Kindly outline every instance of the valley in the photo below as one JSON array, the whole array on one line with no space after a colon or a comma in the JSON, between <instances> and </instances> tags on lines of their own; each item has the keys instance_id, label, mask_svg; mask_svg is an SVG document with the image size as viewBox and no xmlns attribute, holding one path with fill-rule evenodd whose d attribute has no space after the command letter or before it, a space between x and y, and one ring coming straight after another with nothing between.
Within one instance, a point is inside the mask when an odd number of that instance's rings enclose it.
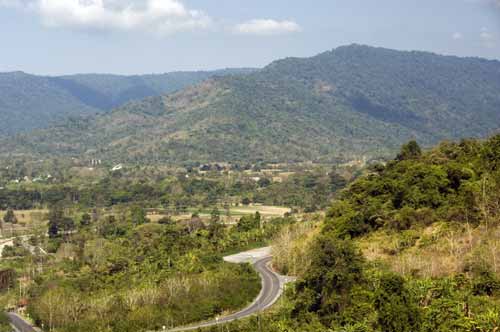
<instances>
[{"instance_id":1,"label":"valley","mask_svg":"<svg viewBox=\"0 0 500 332\"><path fill-rule=\"evenodd\" d=\"M0 308L0 332L25 331L74 332L228 331L250 332L496 332L500 327L500 103L500 61L467 57L445 56L427 52L404 51L353 44L304 58L284 58L259 69L238 69L131 76L92 74L37 77L20 72L0 74Z\"/></svg>"}]
</instances>

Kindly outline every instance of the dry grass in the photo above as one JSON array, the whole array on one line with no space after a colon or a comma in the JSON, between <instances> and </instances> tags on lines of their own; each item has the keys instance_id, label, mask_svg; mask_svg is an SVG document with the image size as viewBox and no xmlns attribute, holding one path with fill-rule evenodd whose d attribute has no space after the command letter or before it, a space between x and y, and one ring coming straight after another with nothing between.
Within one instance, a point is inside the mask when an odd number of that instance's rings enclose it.
<instances>
[{"instance_id":1,"label":"dry grass","mask_svg":"<svg viewBox=\"0 0 500 332\"><path fill-rule=\"evenodd\" d=\"M9 237L15 234L18 235L31 232L37 228L44 227L47 221L47 216L48 210L43 209L39 210L15 210L14 213L18 221L15 225L3 223L3 218L6 212L7 211L0 211L0 221L3 229L2 236L6 236Z\"/></svg>"},{"instance_id":2,"label":"dry grass","mask_svg":"<svg viewBox=\"0 0 500 332\"><path fill-rule=\"evenodd\" d=\"M464 272L479 266L486 267L496 273L500 273L500 226L488 227L482 226L475 228L466 225L451 228L443 224L436 224L418 232L407 232L402 234L392 234L384 232L378 232L360 240L359 244L366 258L371 261L379 261L385 263L395 272L405 275L411 275L423 277L442 277Z\"/></svg>"},{"instance_id":3,"label":"dry grass","mask_svg":"<svg viewBox=\"0 0 500 332\"><path fill-rule=\"evenodd\" d=\"M290 208L274 206L254 205L249 206L245 206L233 207L230 210L231 213L236 214L243 214L241 215L252 214L259 212L263 216L267 216L282 217L287 213L292 212Z\"/></svg>"},{"instance_id":4,"label":"dry grass","mask_svg":"<svg viewBox=\"0 0 500 332\"><path fill-rule=\"evenodd\" d=\"M310 264L311 258L310 249L310 245L315 237L320 232L320 224L315 222L303 222L290 225L283 229L274 240L272 245L273 259L273 266L284 275L296 276L298 277L303 276Z\"/></svg>"},{"instance_id":5,"label":"dry grass","mask_svg":"<svg viewBox=\"0 0 500 332\"><path fill-rule=\"evenodd\" d=\"M287 213L291 212L290 208L276 206L254 205L250 205L248 206L235 206L230 208L229 212L229 216L226 215L226 211L223 207L219 207L220 217L223 222L227 224L235 224L242 216L256 214L254 213L259 212L263 218L268 219L278 217L282 217ZM174 214L169 216L175 221L182 221L190 219L195 210L183 213ZM205 211L197 212L202 221L207 222L210 220L211 216L210 209ZM164 214L156 214L150 213L146 216L153 222L158 222L161 218L168 217Z\"/></svg>"}]
</instances>

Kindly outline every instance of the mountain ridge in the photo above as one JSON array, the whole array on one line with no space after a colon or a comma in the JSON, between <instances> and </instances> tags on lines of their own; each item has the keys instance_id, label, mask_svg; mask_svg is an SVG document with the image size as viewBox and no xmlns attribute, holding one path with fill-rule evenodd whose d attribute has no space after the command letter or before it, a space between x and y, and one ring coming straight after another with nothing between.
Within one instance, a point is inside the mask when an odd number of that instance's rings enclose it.
<instances>
[{"instance_id":1,"label":"mountain ridge","mask_svg":"<svg viewBox=\"0 0 500 332\"><path fill-rule=\"evenodd\" d=\"M127 102L165 93L170 93L214 76L223 75L244 74L256 70L251 68L225 69L211 71L179 72L128 76L124 75L104 74L81 74L58 76L40 76L18 71L0 73L0 134L8 135L46 127L69 116L82 116L106 112Z\"/></svg>"},{"instance_id":2,"label":"mountain ridge","mask_svg":"<svg viewBox=\"0 0 500 332\"><path fill-rule=\"evenodd\" d=\"M290 58L276 61L256 72L210 78L197 85L169 94L129 103L106 114L91 116L85 120L73 120L52 129L20 136L6 143L3 152L32 153L78 157L98 155L108 160L134 162L288 161L340 162L362 157L373 158L392 155L405 140L416 139L427 146L441 140L488 136L500 128L500 61L442 56L424 52L408 52L351 44L308 58Z\"/></svg>"}]
</instances>

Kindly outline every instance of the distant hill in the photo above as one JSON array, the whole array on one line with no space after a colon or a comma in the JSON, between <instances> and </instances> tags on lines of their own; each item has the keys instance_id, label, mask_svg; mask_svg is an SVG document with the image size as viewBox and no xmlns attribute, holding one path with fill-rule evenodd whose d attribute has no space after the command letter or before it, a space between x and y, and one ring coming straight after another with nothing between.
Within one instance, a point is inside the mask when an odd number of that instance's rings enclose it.
<instances>
[{"instance_id":1,"label":"distant hill","mask_svg":"<svg viewBox=\"0 0 500 332\"><path fill-rule=\"evenodd\" d=\"M166 93L170 93L215 76L248 73L254 69L226 69L215 71L185 72L177 72L154 75L127 76L100 74L85 74L57 77L37 76L20 72L0 73L0 134L10 134L45 127L68 116L79 116L105 112L128 102Z\"/></svg>"},{"instance_id":2,"label":"distant hill","mask_svg":"<svg viewBox=\"0 0 500 332\"><path fill-rule=\"evenodd\" d=\"M465 137L482 137L498 130L500 126L500 61L443 56L421 52L406 52L356 45L344 46L308 59L290 58L274 62L262 70L250 74L217 77L174 93L129 103L108 113L84 118L73 119L53 128L19 136L2 144L3 151L27 154L81 156L95 156L106 160L136 162L240 161L266 160L271 161L344 161L359 157L377 157L394 153L402 143L414 138L425 145L445 139L457 139Z\"/></svg>"}]
</instances>

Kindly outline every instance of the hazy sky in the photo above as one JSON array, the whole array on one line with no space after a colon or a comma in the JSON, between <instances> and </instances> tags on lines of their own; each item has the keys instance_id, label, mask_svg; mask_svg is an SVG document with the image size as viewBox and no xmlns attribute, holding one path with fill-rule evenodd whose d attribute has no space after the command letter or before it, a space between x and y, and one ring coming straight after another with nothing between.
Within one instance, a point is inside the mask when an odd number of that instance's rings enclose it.
<instances>
[{"instance_id":1,"label":"hazy sky","mask_svg":"<svg viewBox=\"0 0 500 332\"><path fill-rule=\"evenodd\" d=\"M63 74L89 72L110 73L154 73L182 70L212 69L227 67L261 67L276 59L291 56L310 56L346 44L357 43L406 50L423 50L463 56L476 56L500 59L500 0L248 0L0 0L0 71L20 70L40 74Z\"/></svg>"}]
</instances>

